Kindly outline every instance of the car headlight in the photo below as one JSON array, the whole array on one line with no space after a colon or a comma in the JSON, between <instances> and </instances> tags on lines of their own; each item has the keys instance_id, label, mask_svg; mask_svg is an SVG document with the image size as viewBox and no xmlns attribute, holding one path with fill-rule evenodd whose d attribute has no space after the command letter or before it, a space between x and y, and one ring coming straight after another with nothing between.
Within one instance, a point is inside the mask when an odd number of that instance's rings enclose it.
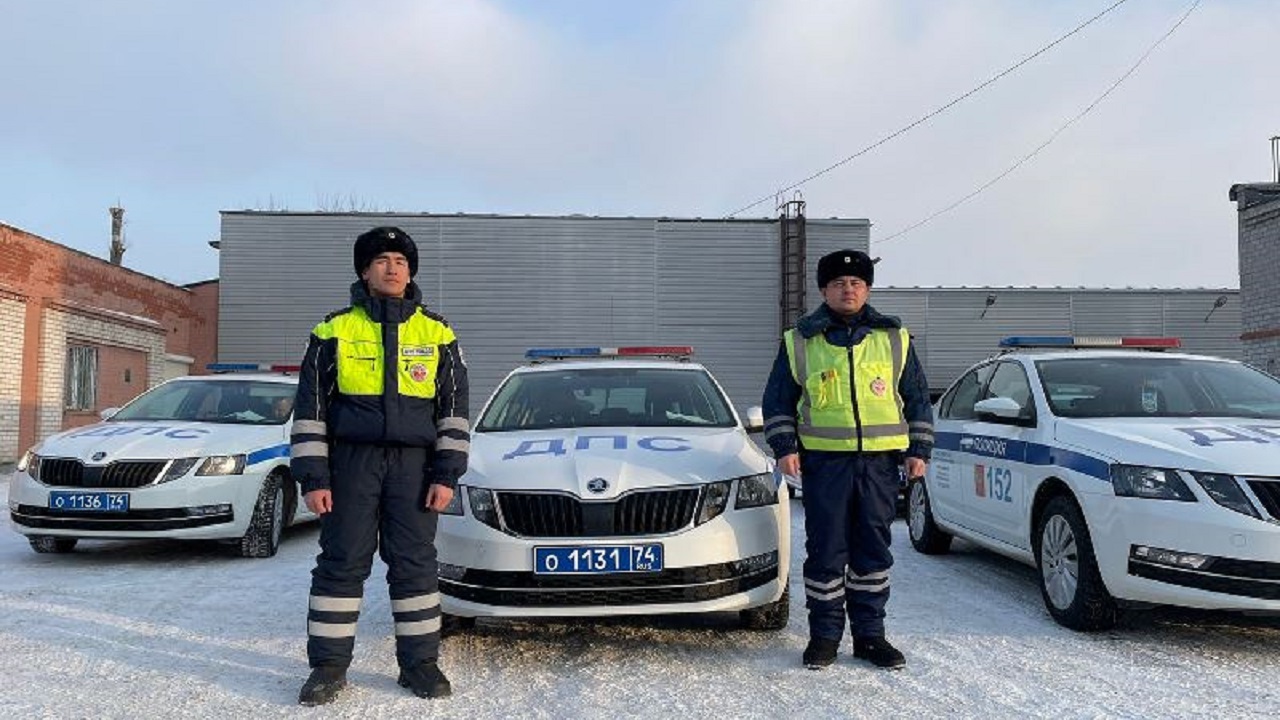
<instances>
[{"instance_id":1,"label":"car headlight","mask_svg":"<svg viewBox=\"0 0 1280 720\"><path fill-rule=\"evenodd\" d=\"M1193 477L1216 503L1231 510L1256 518L1262 518L1249 501L1234 476L1220 474L1191 472Z\"/></svg>"},{"instance_id":2,"label":"car headlight","mask_svg":"<svg viewBox=\"0 0 1280 720\"><path fill-rule=\"evenodd\" d=\"M731 481L722 481L705 485L695 524L700 525L713 519L723 513L727 504L730 495Z\"/></svg>"},{"instance_id":3,"label":"car headlight","mask_svg":"<svg viewBox=\"0 0 1280 720\"><path fill-rule=\"evenodd\" d=\"M1111 465L1111 479L1116 496L1195 502L1196 498L1175 470L1129 465Z\"/></svg>"},{"instance_id":4,"label":"car headlight","mask_svg":"<svg viewBox=\"0 0 1280 720\"><path fill-rule=\"evenodd\" d=\"M778 488L772 473L764 473L739 478L735 504L735 508L742 509L778 504Z\"/></svg>"},{"instance_id":5,"label":"car headlight","mask_svg":"<svg viewBox=\"0 0 1280 720\"><path fill-rule=\"evenodd\" d=\"M469 503L472 515L480 522L495 529L500 529L498 517L498 513L495 494L490 490L481 488L467 487Z\"/></svg>"},{"instance_id":6,"label":"car headlight","mask_svg":"<svg viewBox=\"0 0 1280 720\"><path fill-rule=\"evenodd\" d=\"M195 465L200 458L179 458L170 461L161 477L157 482L163 483L175 480L187 474Z\"/></svg>"},{"instance_id":7,"label":"car headlight","mask_svg":"<svg viewBox=\"0 0 1280 720\"><path fill-rule=\"evenodd\" d=\"M196 472L196 476L223 475L238 475L243 473L246 457L242 454L233 455L213 456L207 457Z\"/></svg>"},{"instance_id":8,"label":"car headlight","mask_svg":"<svg viewBox=\"0 0 1280 720\"><path fill-rule=\"evenodd\" d=\"M26 471L33 480L39 480L39 475L41 458L30 450L27 450L22 456L16 466L17 471L21 472Z\"/></svg>"},{"instance_id":9,"label":"car headlight","mask_svg":"<svg viewBox=\"0 0 1280 720\"><path fill-rule=\"evenodd\" d=\"M454 491L450 501L441 512L441 514L448 515L463 516L462 493L465 489L459 485Z\"/></svg>"}]
</instances>

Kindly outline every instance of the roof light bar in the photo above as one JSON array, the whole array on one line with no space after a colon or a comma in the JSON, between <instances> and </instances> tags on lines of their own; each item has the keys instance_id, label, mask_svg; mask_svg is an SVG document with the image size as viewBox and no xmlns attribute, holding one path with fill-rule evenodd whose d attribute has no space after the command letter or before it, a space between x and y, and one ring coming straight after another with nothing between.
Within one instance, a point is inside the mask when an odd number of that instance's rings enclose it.
<instances>
[{"instance_id":1,"label":"roof light bar","mask_svg":"<svg viewBox=\"0 0 1280 720\"><path fill-rule=\"evenodd\" d=\"M531 348L526 351L525 358L533 361L556 359L591 357L668 357L687 358L693 355L693 346L629 346L627 347L586 347L564 348Z\"/></svg>"},{"instance_id":2,"label":"roof light bar","mask_svg":"<svg viewBox=\"0 0 1280 720\"><path fill-rule=\"evenodd\" d=\"M277 372L284 373L300 371L300 365L292 364L246 363L238 363L226 362L224 363L210 363L205 366L208 371L214 373L245 372Z\"/></svg>"},{"instance_id":3,"label":"roof light bar","mask_svg":"<svg viewBox=\"0 0 1280 720\"><path fill-rule=\"evenodd\" d=\"M1138 337L1066 336L1010 336L999 340L999 347L1004 348L1122 348L1145 349L1169 349L1181 347L1180 339L1175 337Z\"/></svg>"}]
</instances>

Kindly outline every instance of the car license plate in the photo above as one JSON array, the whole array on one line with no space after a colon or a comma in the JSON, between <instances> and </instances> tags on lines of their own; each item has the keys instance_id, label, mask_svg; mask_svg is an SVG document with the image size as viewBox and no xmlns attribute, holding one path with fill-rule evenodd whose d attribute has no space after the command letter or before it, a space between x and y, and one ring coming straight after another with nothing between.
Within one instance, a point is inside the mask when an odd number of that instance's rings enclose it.
<instances>
[{"instance_id":1,"label":"car license plate","mask_svg":"<svg viewBox=\"0 0 1280 720\"><path fill-rule=\"evenodd\" d=\"M534 547L534 574L596 574L630 572L657 572L663 569L663 548L661 544L645 544L641 545L546 547Z\"/></svg>"},{"instance_id":2,"label":"car license plate","mask_svg":"<svg viewBox=\"0 0 1280 720\"><path fill-rule=\"evenodd\" d=\"M51 509L86 512L123 512L129 509L129 493L99 492L77 492L55 491L49 494L49 505Z\"/></svg>"}]
</instances>

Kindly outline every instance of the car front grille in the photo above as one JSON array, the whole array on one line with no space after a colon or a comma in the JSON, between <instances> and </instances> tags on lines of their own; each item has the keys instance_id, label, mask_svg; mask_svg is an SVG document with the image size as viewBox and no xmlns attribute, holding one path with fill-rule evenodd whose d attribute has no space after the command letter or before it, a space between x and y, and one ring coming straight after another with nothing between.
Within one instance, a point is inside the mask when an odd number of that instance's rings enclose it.
<instances>
[{"instance_id":1,"label":"car front grille","mask_svg":"<svg viewBox=\"0 0 1280 720\"><path fill-rule=\"evenodd\" d=\"M142 487L153 483L159 476L168 461L162 460L117 461L104 466L85 466L80 460L67 458L41 458L38 480L45 485L55 487L128 489Z\"/></svg>"},{"instance_id":2,"label":"car front grille","mask_svg":"<svg viewBox=\"0 0 1280 720\"><path fill-rule=\"evenodd\" d=\"M1280 480L1274 479L1263 480L1259 479L1250 479L1247 484L1261 502L1265 509L1272 519L1280 520Z\"/></svg>"},{"instance_id":3,"label":"car front grille","mask_svg":"<svg viewBox=\"0 0 1280 720\"><path fill-rule=\"evenodd\" d=\"M498 500L506 529L517 535L528 537L600 537L668 534L692 524L700 493L699 487L630 492L613 502L585 502L568 494L499 492Z\"/></svg>"}]
</instances>

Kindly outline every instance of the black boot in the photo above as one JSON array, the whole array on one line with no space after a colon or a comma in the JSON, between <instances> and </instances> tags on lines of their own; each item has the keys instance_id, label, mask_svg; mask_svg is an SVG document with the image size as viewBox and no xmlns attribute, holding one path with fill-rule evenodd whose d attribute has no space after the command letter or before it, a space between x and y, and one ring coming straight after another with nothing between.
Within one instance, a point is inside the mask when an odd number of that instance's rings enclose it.
<instances>
[{"instance_id":1,"label":"black boot","mask_svg":"<svg viewBox=\"0 0 1280 720\"><path fill-rule=\"evenodd\" d=\"M869 637L854 638L854 656L868 661L881 668L898 669L905 666L905 656L882 636L871 636Z\"/></svg>"},{"instance_id":2,"label":"black boot","mask_svg":"<svg viewBox=\"0 0 1280 720\"><path fill-rule=\"evenodd\" d=\"M810 640L803 654L803 663L806 668L813 670L821 670L833 664L836 658L839 645L839 641L825 638L815 637Z\"/></svg>"},{"instance_id":3,"label":"black boot","mask_svg":"<svg viewBox=\"0 0 1280 720\"><path fill-rule=\"evenodd\" d=\"M309 677L300 690L298 701L300 705L311 706L327 704L335 700L338 694L346 686L346 668L331 666L319 666L313 668Z\"/></svg>"},{"instance_id":4,"label":"black boot","mask_svg":"<svg viewBox=\"0 0 1280 720\"><path fill-rule=\"evenodd\" d=\"M400 686L408 688L417 696L421 698L443 698L451 695L451 684L439 668L435 660L427 660L407 668L402 668L398 681Z\"/></svg>"}]
</instances>

